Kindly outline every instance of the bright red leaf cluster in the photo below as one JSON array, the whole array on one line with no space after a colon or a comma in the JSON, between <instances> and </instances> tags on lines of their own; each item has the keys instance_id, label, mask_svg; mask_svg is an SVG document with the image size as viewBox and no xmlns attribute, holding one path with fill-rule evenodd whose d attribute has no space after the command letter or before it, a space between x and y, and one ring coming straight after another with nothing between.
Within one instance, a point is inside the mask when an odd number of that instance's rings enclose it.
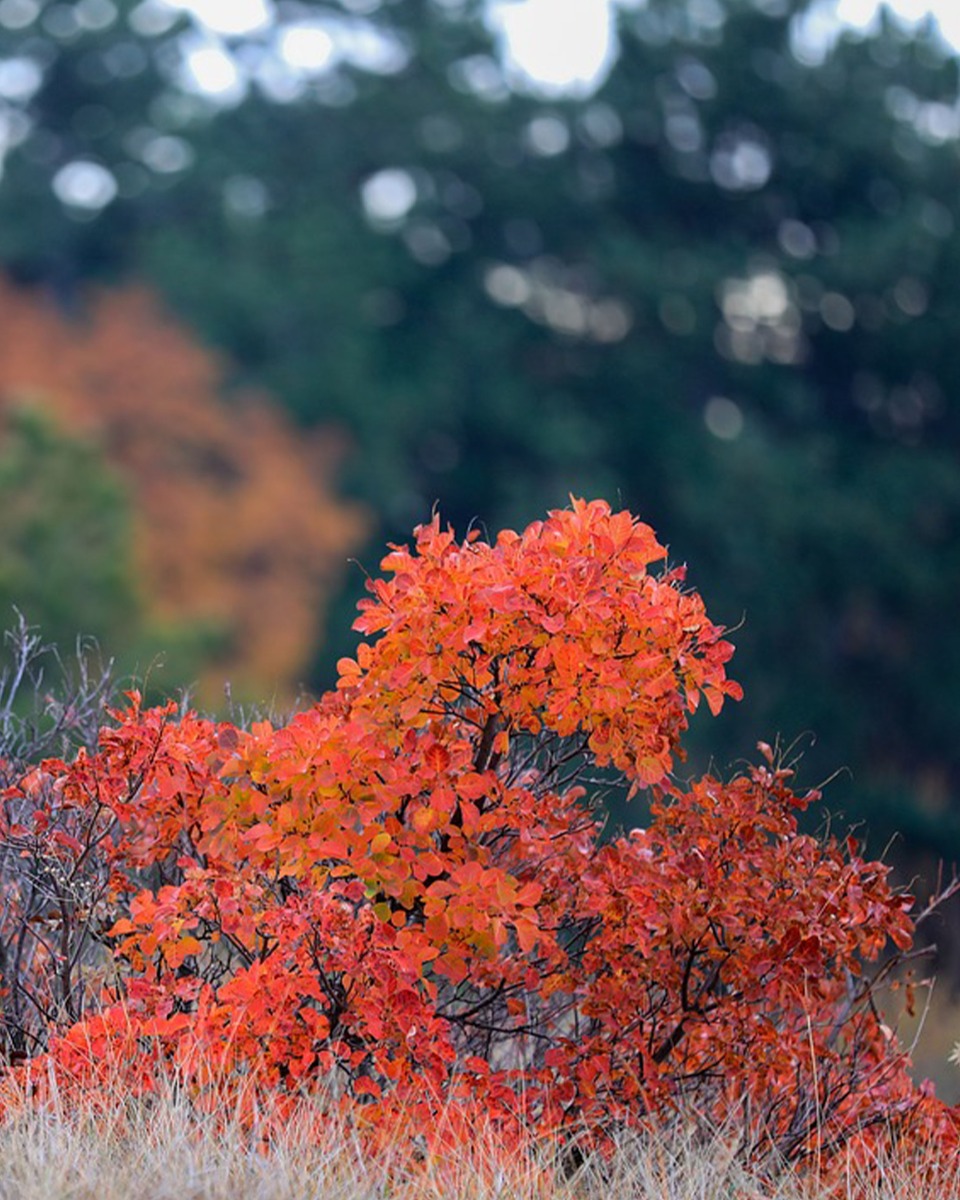
<instances>
[{"instance_id":1,"label":"bright red leaf cluster","mask_svg":"<svg viewBox=\"0 0 960 1200\"><path fill-rule=\"evenodd\" d=\"M957 1150L956 1116L910 1082L906 1058L876 1011L869 964L912 941L911 898L890 886L885 866L858 858L855 845L801 835L795 818L817 795L796 795L772 752L743 776L678 784L673 773L688 715L703 697L714 712L740 689L724 673L732 650L678 570L650 570L665 557L650 528L601 502L579 502L489 546L473 534L460 544L435 521L417 530L414 548L392 547L355 626L367 638L341 666L337 689L284 727L220 725L169 706L143 711L135 694L91 754L44 762L6 790L3 832L10 881L7 925L42 887L51 900L23 938L20 975L3 962L7 1039L28 1057L45 1045L62 1078L87 1088L150 1090L160 1069L174 1070L198 1103L228 1082L273 1099L331 1086L380 1128L402 1113L425 1127L449 1104L549 1133L587 1130L594 1140L649 1119L685 1098L716 1119L740 1111L749 1145L799 1159L901 1129ZM604 842L598 798L611 788L651 789L650 825Z\"/></svg>"}]
</instances>

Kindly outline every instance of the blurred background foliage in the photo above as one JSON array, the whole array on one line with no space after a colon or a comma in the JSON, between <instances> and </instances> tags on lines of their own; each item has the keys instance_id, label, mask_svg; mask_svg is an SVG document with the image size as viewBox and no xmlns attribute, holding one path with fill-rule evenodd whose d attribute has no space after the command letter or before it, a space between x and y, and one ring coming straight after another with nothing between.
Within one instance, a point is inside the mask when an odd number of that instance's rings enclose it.
<instances>
[{"instance_id":1,"label":"blurred background foliage","mask_svg":"<svg viewBox=\"0 0 960 1200\"><path fill-rule=\"evenodd\" d=\"M331 433L295 431L279 409L257 394L222 394L224 370L218 359L160 309L152 295L129 285L84 292L76 311L66 310L40 288L0 285L0 419L9 419L6 458L0 458L0 602L8 613L13 603L57 645L72 646L78 632L96 638L103 649L165 690L196 682L199 702L215 706L224 699L224 680L230 681L235 700L287 701L315 647L320 614L343 578L345 557L360 543L369 522L360 506L333 495L329 483L340 449Z\"/></svg>"},{"instance_id":2,"label":"blurred background foliage","mask_svg":"<svg viewBox=\"0 0 960 1200\"><path fill-rule=\"evenodd\" d=\"M0 262L10 281L0 293L0 408L20 412L26 397L50 416L11 427L0 464L4 506L2 596L61 638L74 624L142 665L151 647L176 646L163 686L199 679L210 705L225 677L251 694L329 686L365 576L347 557L374 573L385 541L404 539L435 503L455 527L522 525L577 493L627 505L651 523L734 638L745 702L693 728L691 768L752 755L756 738L800 740L807 783L849 768L830 788L830 806L868 824L873 851L901 829L906 863L960 857L960 336L960 108L957 58L927 26L909 32L888 15L869 33L844 32L819 54L801 36L810 5L797 0L649 0L619 10L619 53L596 90L550 95L509 72L480 5L464 0L277 0L271 22L245 35L213 34L157 0L0 0Z\"/></svg>"}]
</instances>

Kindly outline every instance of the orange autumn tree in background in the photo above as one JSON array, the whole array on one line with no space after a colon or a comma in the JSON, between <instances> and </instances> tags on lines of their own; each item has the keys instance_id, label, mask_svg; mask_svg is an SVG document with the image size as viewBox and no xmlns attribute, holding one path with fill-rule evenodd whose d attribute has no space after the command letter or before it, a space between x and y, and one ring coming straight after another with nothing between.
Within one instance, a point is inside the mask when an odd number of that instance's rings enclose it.
<instances>
[{"instance_id":1,"label":"orange autumn tree in background","mask_svg":"<svg viewBox=\"0 0 960 1200\"><path fill-rule=\"evenodd\" d=\"M708 1121L740 1116L747 1152L825 1164L842 1151L869 1154L869 1138L894 1136L956 1155L958 1117L909 1079L907 1057L878 1014L871 963L912 943L911 897L889 885L885 866L861 859L855 843L800 834L795 816L818 798L790 790L790 773L763 743L761 764L731 779L676 780L688 716L703 700L714 713L740 690L725 674L731 647L679 570L654 569L666 556L649 527L601 502L578 502L523 531L459 543L436 520L417 530L415 548L393 547L355 626L366 638L341 666L338 687L280 729L263 722L246 730L163 707L143 710L135 693L93 751L18 772L4 792L5 944L16 942L18 904L38 895L52 897L20 939L25 971L4 966L5 1031L42 1097L51 1064L62 1096L149 1092L170 1071L196 1104L245 1101L258 1114L331 1085L373 1131L407 1120L425 1137L443 1121L497 1119L504 1127L605 1140L689 1101ZM651 797L649 825L603 841L599 799L615 787Z\"/></svg>"},{"instance_id":2,"label":"orange autumn tree in background","mask_svg":"<svg viewBox=\"0 0 960 1200\"><path fill-rule=\"evenodd\" d=\"M225 680L241 695L290 697L305 674L316 644L325 599L337 585L348 554L361 542L366 526L360 510L335 497L331 484L340 449L335 435L297 433L262 397L223 398L224 364L167 316L146 289L134 288L96 292L86 298L81 312L68 315L43 295L0 284L0 421L26 406L38 408L53 417L64 432L93 444L128 487L133 509L133 574L149 628L141 647L143 669L166 642L198 629L218 648L201 672L201 697L209 704L221 699Z\"/></svg>"}]
</instances>

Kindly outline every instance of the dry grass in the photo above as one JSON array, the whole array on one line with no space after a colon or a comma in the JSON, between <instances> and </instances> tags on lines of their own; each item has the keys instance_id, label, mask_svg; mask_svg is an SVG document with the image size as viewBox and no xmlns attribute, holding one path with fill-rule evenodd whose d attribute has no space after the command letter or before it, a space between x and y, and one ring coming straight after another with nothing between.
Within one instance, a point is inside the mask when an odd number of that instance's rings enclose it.
<instances>
[{"instance_id":1,"label":"dry grass","mask_svg":"<svg viewBox=\"0 0 960 1200\"><path fill-rule=\"evenodd\" d=\"M41 1112L27 1108L0 1121L0 1200L592 1200L827 1200L815 1187L786 1170L765 1182L745 1168L738 1156L736 1138L723 1132L706 1138L691 1125L678 1124L658 1138L625 1137L611 1159L588 1158L569 1179L560 1168L557 1148L546 1146L528 1155L506 1154L490 1131L478 1130L470 1146L412 1168L397 1154L372 1160L347 1124L333 1126L322 1141L309 1137L310 1112L289 1124L267 1153L237 1121L202 1118L172 1092L148 1107L132 1105L119 1096L115 1110L103 1114L55 1102ZM865 1186L862 1179L850 1178L841 1186L840 1200L960 1200L960 1163L933 1182L906 1163L882 1163L881 1183Z\"/></svg>"}]
</instances>

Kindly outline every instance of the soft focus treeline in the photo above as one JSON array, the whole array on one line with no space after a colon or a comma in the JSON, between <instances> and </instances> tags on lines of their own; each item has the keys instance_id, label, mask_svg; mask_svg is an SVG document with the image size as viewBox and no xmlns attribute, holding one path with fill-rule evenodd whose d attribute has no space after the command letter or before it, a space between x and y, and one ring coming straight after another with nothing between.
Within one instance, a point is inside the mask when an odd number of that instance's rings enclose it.
<instances>
[{"instance_id":1,"label":"soft focus treeline","mask_svg":"<svg viewBox=\"0 0 960 1200\"><path fill-rule=\"evenodd\" d=\"M0 134L6 147L0 193L0 397L6 427L0 457L0 595L61 640L82 629L129 663L166 647L163 687L198 679L212 704L222 678L276 695L328 685L365 577L385 539L402 540L435 503L457 528L525 523L573 493L605 496L645 515L691 572L715 619L737 628L735 671L748 696L716 722L695 722L696 755L722 767L751 752L757 731L800 744L807 783L849 767L831 790L832 806L869 823L874 850L900 828L913 852L960 857L960 401L960 109L957 61L926 27L909 34L891 18L819 55L802 39L802 0L650 0L620 12L620 54L593 95L544 96L507 77L480 8L460 0L284 0L268 29L225 40L242 82L221 97L199 94L184 65L189 52L217 62L211 36L155 0L0 0ZM324 69L290 71L279 49L318 23L334 38Z\"/></svg>"}]
</instances>

